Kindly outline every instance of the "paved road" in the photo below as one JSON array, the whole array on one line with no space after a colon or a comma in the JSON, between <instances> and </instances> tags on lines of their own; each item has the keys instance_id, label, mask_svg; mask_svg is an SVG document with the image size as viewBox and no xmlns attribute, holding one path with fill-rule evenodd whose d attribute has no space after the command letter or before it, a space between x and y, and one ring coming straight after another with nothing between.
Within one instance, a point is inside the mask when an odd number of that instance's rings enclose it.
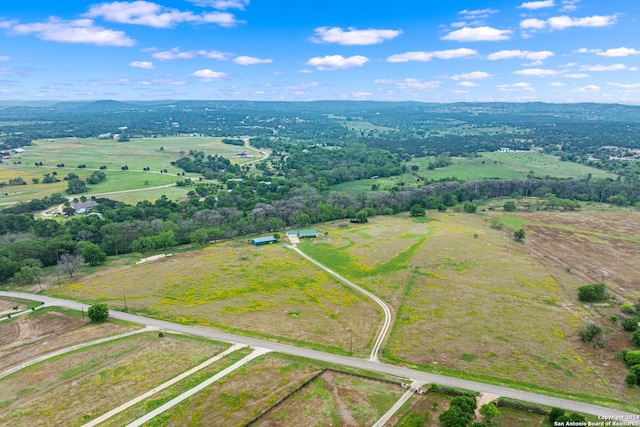
<instances>
[{"instance_id":1,"label":"paved road","mask_svg":"<svg viewBox=\"0 0 640 427\"><path fill-rule=\"evenodd\" d=\"M291 246L293 250L312 263L338 279L352 288L368 297L378 304L382 308L384 317L382 326L376 339L370 355L370 360L377 361L379 350L390 329L392 322L392 318L391 311L387 304L381 299L375 295L359 286L315 260L303 252L294 244Z\"/></svg>"},{"instance_id":2,"label":"paved road","mask_svg":"<svg viewBox=\"0 0 640 427\"><path fill-rule=\"evenodd\" d=\"M433 383L511 398L547 406L562 408L566 410L599 416L614 417L631 417L635 415L640 415L640 409L634 414L590 404L494 385L415 370L404 367L350 357L337 355L275 342L221 332L215 329L206 327L185 325L149 318L137 315L110 310L110 317L167 330L179 332L231 343L239 343L254 347L260 347L273 351L370 371L377 372L426 383ZM0 291L0 297L6 297L45 302L45 304L78 310L88 310L88 305L76 302L46 296L23 293ZM634 425L640 425L640 421L636 421Z\"/></svg>"}]
</instances>

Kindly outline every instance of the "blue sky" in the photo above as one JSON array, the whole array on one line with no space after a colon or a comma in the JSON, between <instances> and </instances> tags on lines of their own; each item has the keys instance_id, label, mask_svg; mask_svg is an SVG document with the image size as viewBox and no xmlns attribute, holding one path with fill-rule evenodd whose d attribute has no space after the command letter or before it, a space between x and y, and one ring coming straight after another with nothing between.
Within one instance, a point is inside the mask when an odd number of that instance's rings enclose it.
<instances>
[{"instance_id":1,"label":"blue sky","mask_svg":"<svg viewBox=\"0 0 640 427\"><path fill-rule=\"evenodd\" d=\"M432 102L480 101L613 102L640 105L640 2L633 0L536 0L532 1L482 0L396 0L389 2L370 0L232 0L80 1L4 0L0 12L0 100L84 100L105 99L128 100L178 99L245 100L410 100Z\"/></svg>"}]
</instances>

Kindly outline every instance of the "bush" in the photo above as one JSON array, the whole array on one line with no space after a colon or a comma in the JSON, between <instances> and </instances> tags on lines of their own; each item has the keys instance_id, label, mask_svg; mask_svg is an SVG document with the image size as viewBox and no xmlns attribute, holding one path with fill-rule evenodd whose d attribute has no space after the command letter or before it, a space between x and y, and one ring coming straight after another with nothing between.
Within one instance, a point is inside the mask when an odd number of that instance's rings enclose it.
<instances>
[{"instance_id":1,"label":"bush","mask_svg":"<svg viewBox=\"0 0 640 427\"><path fill-rule=\"evenodd\" d=\"M620 310L624 313L633 314L635 310L634 309L634 305L629 302L625 302L620 306Z\"/></svg>"},{"instance_id":2,"label":"bush","mask_svg":"<svg viewBox=\"0 0 640 427\"><path fill-rule=\"evenodd\" d=\"M514 238L517 242L521 242L525 240L525 232L522 228L515 231L514 232Z\"/></svg>"},{"instance_id":3,"label":"bush","mask_svg":"<svg viewBox=\"0 0 640 427\"><path fill-rule=\"evenodd\" d=\"M621 323L624 330L629 332L633 332L637 330L638 328L638 319L636 318L631 318L627 319L624 319Z\"/></svg>"},{"instance_id":4,"label":"bush","mask_svg":"<svg viewBox=\"0 0 640 427\"><path fill-rule=\"evenodd\" d=\"M498 407L505 407L522 411L545 415L549 412L543 407L535 404L514 399L507 398L501 397L496 402Z\"/></svg>"},{"instance_id":5,"label":"bush","mask_svg":"<svg viewBox=\"0 0 640 427\"><path fill-rule=\"evenodd\" d=\"M590 323L585 330L580 331L579 335L582 340L586 343L593 341L602 331L600 327L592 323Z\"/></svg>"},{"instance_id":6,"label":"bush","mask_svg":"<svg viewBox=\"0 0 640 427\"><path fill-rule=\"evenodd\" d=\"M553 425L559 417L564 415L565 413L565 409L555 408L556 407L552 408L548 415L551 424Z\"/></svg>"},{"instance_id":7,"label":"bush","mask_svg":"<svg viewBox=\"0 0 640 427\"><path fill-rule=\"evenodd\" d=\"M632 366L636 365L640 365L640 350L635 350L637 351L626 351L624 354L624 359L627 365Z\"/></svg>"},{"instance_id":8,"label":"bush","mask_svg":"<svg viewBox=\"0 0 640 427\"><path fill-rule=\"evenodd\" d=\"M92 322L100 322L104 321L109 317L109 313L108 308L106 304L102 304L98 303L100 304L95 304L88 308L88 316Z\"/></svg>"},{"instance_id":9,"label":"bush","mask_svg":"<svg viewBox=\"0 0 640 427\"><path fill-rule=\"evenodd\" d=\"M588 285L578 288L578 297L580 301L586 302L590 302L603 300L606 298L605 285L604 283L597 283L599 284Z\"/></svg>"},{"instance_id":10,"label":"bush","mask_svg":"<svg viewBox=\"0 0 640 427\"><path fill-rule=\"evenodd\" d=\"M639 381L637 376L633 373L630 373L625 379L626 384L630 386L638 385Z\"/></svg>"},{"instance_id":11,"label":"bush","mask_svg":"<svg viewBox=\"0 0 640 427\"><path fill-rule=\"evenodd\" d=\"M636 346L640 347L640 331L637 331L633 333L632 337L632 341Z\"/></svg>"}]
</instances>

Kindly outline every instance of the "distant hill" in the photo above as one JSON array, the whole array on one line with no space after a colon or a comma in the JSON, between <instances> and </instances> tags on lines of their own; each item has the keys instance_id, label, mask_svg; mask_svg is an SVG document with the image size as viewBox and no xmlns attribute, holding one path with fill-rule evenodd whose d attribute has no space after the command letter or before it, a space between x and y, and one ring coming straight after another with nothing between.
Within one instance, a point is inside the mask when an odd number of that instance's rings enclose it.
<instances>
[{"instance_id":1,"label":"distant hill","mask_svg":"<svg viewBox=\"0 0 640 427\"><path fill-rule=\"evenodd\" d=\"M110 100L100 100L94 102L77 107L77 109L81 109L83 111L110 111L140 109L140 107L135 105L123 103L118 101Z\"/></svg>"}]
</instances>

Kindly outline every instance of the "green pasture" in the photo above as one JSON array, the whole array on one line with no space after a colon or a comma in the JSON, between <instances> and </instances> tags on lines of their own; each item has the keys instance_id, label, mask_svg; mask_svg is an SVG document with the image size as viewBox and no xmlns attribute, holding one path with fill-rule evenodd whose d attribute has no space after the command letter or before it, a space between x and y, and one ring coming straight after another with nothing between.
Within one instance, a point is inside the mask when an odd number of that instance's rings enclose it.
<instances>
[{"instance_id":1,"label":"green pasture","mask_svg":"<svg viewBox=\"0 0 640 427\"><path fill-rule=\"evenodd\" d=\"M64 192L68 184L62 179L72 172L84 179L102 166L106 166L107 179L96 185L89 185L89 194L106 193L136 189L142 189L175 183L183 171L170 164L192 150L203 151L208 155L220 155L240 164L261 158L260 154L254 150L246 149L250 153L258 157L241 159L235 156L245 148L221 143L221 138L189 137L136 138L128 142L118 142L114 140L100 140L95 138L77 139L37 140L32 146L26 147L24 153L12 155L12 159L0 164L0 182L8 182L11 178L22 177L28 185L3 187L0 192L0 203L12 203L40 198L55 192ZM137 201L157 198L166 193L153 190L135 195L114 195L109 197L116 200L129 201ZM45 184L41 183L44 174L56 172L60 182ZM172 190L176 197L182 197L190 190ZM189 173L184 176L197 178L198 174ZM40 183L35 185L32 181L33 177L39 179ZM78 165L86 165L85 169L78 169ZM127 166L129 170L123 171L122 166ZM42 161L43 166L34 166ZM66 167L56 167L62 163ZM168 173L159 173L166 169ZM149 171L142 170L150 167ZM144 198L140 194L147 194Z\"/></svg>"},{"instance_id":2,"label":"green pasture","mask_svg":"<svg viewBox=\"0 0 640 427\"><path fill-rule=\"evenodd\" d=\"M605 171L576 163L560 161L557 157L538 152L510 152L506 153L494 152L484 152L477 158L452 158L453 164L447 167L432 170L428 170L428 164L434 159L429 157L415 159L409 164L420 166L417 175L427 180L437 180L445 178L454 177L468 181L493 178L508 179L519 179L526 178L531 172L538 177L549 176L559 178L580 178L591 174L593 178L616 178L616 175Z\"/></svg>"},{"instance_id":3,"label":"green pasture","mask_svg":"<svg viewBox=\"0 0 640 427\"><path fill-rule=\"evenodd\" d=\"M199 250L177 254L158 261L112 270L104 269L95 273L49 289L53 293L83 300L103 301L114 307L124 308L123 294L126 294L128 310L184 323L209 325L244 334L312 346L339 353L348 353L352 330L353 334L352 348L355 355L365 351L377 328L378 313L376 306L363 296L338 282L331 276L300 258L297 254L280 244L256 247L246 240L214 244Z\"/></svg>"},{"instance_id":4,"label":"green pasture","mask_svg":"<svg viewBox=\"0 0 640 427\"><path fill-rule=\"evenodd\" d=\"M539 259L530 255L522 244L513 242L511 231L492 229L491 222L476 215L429 213L431 222L419 222L407 217L375 217L368 224L329 230L329 240L305 241L300 248L329 267L382 297L396 309L396 319L393 330L383 351L387 358L399 363L410 363L427 369L472 378L499 378L516 387L544 388L570 394L586 401L594 395L604 405L614 401L627 402L633 399L625 389L616 384L609 370L598 361L599 356L581 343L577 335L584 323L577 310L570 309L575 297L566 291L576 286L566 278L553 276ZM535 220L535 214L530 214L530 222Z\"/></svg>"}]
</instances>

